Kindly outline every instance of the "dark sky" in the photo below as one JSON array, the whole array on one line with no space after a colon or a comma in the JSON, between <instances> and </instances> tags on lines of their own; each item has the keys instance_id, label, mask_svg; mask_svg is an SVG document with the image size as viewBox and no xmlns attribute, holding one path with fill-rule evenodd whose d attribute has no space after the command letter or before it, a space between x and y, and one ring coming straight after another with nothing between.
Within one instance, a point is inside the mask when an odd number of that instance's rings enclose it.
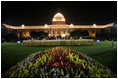
<instances>
[{"instance_id":1,"label":"dark sky","mask_svg":"<svg viewBox=\"0 0 118 79\"><path fill-rule=\"evenodd\" d=\"M69 24L73 23L75 25L83 25L90 24L90 25L95 23L96 24L106 24L114 22L116 23L117 21L117 2L115 1L81 1L54 1L56 2L50 1L51 2L45 1L26 1L2 1L1 4L1 22L6 24L13 25L19 25L23 24L28 25L39 25L50 24L52 23L52 19L54 15L58 12L58 10L63 14L66 20L67 24Z\"/></svg>"}]
</instances>

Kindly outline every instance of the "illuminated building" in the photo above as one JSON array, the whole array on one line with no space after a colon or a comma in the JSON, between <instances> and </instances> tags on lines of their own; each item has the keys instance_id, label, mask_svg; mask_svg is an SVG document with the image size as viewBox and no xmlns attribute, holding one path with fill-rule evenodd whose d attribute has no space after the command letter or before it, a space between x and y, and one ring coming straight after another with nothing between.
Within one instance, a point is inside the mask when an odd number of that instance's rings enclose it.
<instances>
[{"instance_id":1,"label":"illuminated building","mask_svg":"<svg viewBox=\"0 0 118 79\"><path fill-rule=\"evenodd\" d=\"M86 30L87 32L88 30L89 36L90 37L96 37L96 32L98 32L102 29L107 29L107 30L111 29L109 27L113 26L113 23L108 24L104 25L95 25L97 24L89 25L78 25L70 24L66 24L66 21L64 17L61 13L57 13L52 19L52 24L50 25L46 24L43 26L27 26L23 25L19 26L13 26L5 24L2 24L7 28L13 30L17 30L17 36L20 37L20 34L22 34L23 37L27 37L31 35L29 34L33 31L40 32L38 31L43 31L50 34L48 35L51 36L55 35L56 36L61 35L63 37L67 36L65 35L70 35L71 32L75 30L79 30L78 29L82 31ZM21 31L22 33L20 33Z\"/></svg>"}]
</instances>

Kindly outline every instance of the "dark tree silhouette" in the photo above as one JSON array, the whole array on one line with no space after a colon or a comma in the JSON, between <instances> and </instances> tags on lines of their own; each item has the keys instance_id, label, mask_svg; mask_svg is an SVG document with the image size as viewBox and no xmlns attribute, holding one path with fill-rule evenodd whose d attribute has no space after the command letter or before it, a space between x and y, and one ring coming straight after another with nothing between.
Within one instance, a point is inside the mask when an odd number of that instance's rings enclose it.
<instances>
[{"instance_id":1,"label":"dark tree silhouette","mask_svg":"<svg viewBox=\"0 0 118 79\"><path fill-rule=\"evenodd\" d=\"M82 36L81 30L76 30L72 32L69 34L75 38L80 38L81 34Z\"/></svg>"},{"instance_id":2,"label":"dark tree silhouette","mask_svg":"<svg viewBox=\"0 0 118 79\"><path fill-rule=\"evenodd\" d=\"M18 40L16 30L13 30L8 33L7 28L6 30L5 26L2 25L1 28L1 39L3 43L4 41L11 42L16 42Z\"/></svg>"},{"instance_id":3,"label":"dark tree silhouette","mask_svg":"<svg viewBox=\"0 0 118 79\"><path fill-rule=\"evenodd\" d=\"M46 33L42 31L38 32L33 31L30 33L31 37L32 37L36 39L42 39L48 36L48 33Z\"/></svg>"},{"instance_id":4,"label":"dark tree silhouette","mask_svg":"<svg viewBox=\"0 0 118 79\"><path fill-rule=\"evenodd\" d=\"M6 38L8 33L6 28L4 27L6 26L1 25L1 40L2 42L6 41Z\"/></svg>"},{"instance_id":5,"label":"dark tree silhouette","mask_svg":"<svg viewBox=\"0 0 118 79\"><path fill-rule=\"evenodd\" d=\"M82 36L89 36L89 34L87 30L83 30L85 31L82 31Z\"/></svg>"},{"instance_id":6,"label":"dark tree silhouette","mask_svg":"<svg viewBox=\"0 0 118 79\"><path fill-rule=\"evenodd\" d=\"M110 34L109 34L111 39L117 41L117 24L114 24L113 28L112 26L110 30Z\"/></svg>"},{"instance_id":7,"label":"dark tree silhouette","mask_svg":"<svg viewBox=\"0 0 118 79\"><path fill-rule=\"evenodd\" d=\"M83 35L86 39L87 36L89 36L89 34L87 30L83 30L85 31L82 31L82 37Z\"/></svg>"}]
</instances>

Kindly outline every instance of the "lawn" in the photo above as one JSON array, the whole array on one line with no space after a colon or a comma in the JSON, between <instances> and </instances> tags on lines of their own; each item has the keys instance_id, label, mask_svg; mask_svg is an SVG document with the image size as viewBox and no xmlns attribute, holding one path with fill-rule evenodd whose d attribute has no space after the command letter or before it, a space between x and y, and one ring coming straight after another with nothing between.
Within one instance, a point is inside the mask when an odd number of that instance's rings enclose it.
<instances>
[{"instance_id":1,"label":"lawn","mask_svg":"<svg viewBox=\"0 0 118 79\"><path fill-rule=\"evenodd\" d=\"M86 54L94 59L99 62L106 66L112 70L112 72L117 73L117 42L114 42L114 44L115 48L112 48L112 42L101 42L99 43L95 43L95 45L93 46L64 46L62 47L73 49L75 50ZM32 53L34 53L38 51L43 51L47 49L49 49L57 46L49 46L33 47L23 47L22 44L12 43L2 43L1 46L1 70L2 70L1 72L2 74L6 71L11 67L17 63L18 62L22 60Z\"/></svg>"}]
</instances>

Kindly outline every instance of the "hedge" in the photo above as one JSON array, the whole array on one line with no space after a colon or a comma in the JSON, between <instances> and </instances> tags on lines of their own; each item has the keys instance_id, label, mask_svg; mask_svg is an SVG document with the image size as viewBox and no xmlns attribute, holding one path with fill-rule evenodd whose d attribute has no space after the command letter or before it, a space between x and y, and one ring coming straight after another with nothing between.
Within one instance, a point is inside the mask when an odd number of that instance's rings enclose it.
<instances>
[{"instance_id":1,"label":"hedge","mask_svg":"<svg viewBox=\"0 0 118 79\"><path fill-rule=\"evenodd\" d=\"M56 46L69 45L94 45L94 43L95 45L94 40L24 40L22 43L23 46L51 46L58 45Z\"/></svg>"}]
</instances>

